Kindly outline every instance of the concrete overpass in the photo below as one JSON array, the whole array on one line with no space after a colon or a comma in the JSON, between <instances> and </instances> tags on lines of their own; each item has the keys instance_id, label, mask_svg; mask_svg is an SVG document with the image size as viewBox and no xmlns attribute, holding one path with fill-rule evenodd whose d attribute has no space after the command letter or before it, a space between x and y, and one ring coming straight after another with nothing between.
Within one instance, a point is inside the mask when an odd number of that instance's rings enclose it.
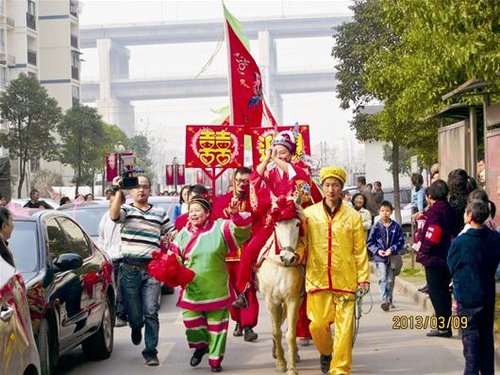
<instances>
[{"instance_id":1,"label":"concrete overpass","mask_svg":"<svg viewBox=\"0 0 500 375\"><path fill-rule=\"evenodd\" d=\"M121 79L115 80L110 84L114 99L122 101L131 101L210 97L224 96L228 95L228 84L226 76L215 76L213 77L201 77L197 79L183 78L143 79L145 80ZM282 94L291 94L309 92L331 92L335 90L336 82L332 71L325 72L291 73L281 73L273 76L273 90ZM99 98L99 82L85 82L81 102L96 102Z\"/></svg>"},{"instance_id":2,"label":"concrete overpass","mask_svg":"<svg viewBox=\"0 0 500 375\"><path fill-rule=\"evenodd\" d=\"M148 24L134 24L107 26L89 26L80 28L80 48L96 48L96 39L112 39L123 46L199 42L212 42L222 39L224 30L224 23L220 20L210 20L208 21L190 21ZM268 31L274 39L313 37L332 37L334 27L352 19L347 16L325 16L319 15L315 16L284 18L254 19L242 20L245 33L249 39L257 39L259 31Z\"/></svg>"},{"instance_id":3,"label":"concrete overpass","mask_svg":"<svg viewBox=\"0 0 500 375\"><path fill-rule=\"evenodd\" d=\"M130 51L126 46L203 42L216 42L223 38L223 21L193 21L152 24L143 24L89 27L82 27L80 31L80 48L97 48L99 59L99 82L82 82L81 101L85 103L95 102L105 121L117 124L128 134L134 134L134 109L130 102L144 100L221 96L228 95L227 77L222 76L193 78L189 77L180 78L176 77L135 80L129 79L129 67ZM277 62L276 39L291 38L332 37L333 27L350 20L348 16L309 16L304 17L259 19L242 21L246 35L251 39L258 39L260 50L259 66L264 79L264 88L279 121L282 119L282 94L335 91L334 71L286 72L277 72Z\"/></svg>"}]
</instances>

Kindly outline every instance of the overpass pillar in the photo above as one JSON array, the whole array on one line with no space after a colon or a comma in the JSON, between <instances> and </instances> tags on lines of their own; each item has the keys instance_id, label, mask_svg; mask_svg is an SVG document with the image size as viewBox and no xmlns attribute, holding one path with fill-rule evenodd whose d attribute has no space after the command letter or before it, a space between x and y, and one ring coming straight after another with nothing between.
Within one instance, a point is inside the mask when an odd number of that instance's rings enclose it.
<instances>
[{"instance_id":1,"label":"overpass pillar","mask_svg":"<svg viewBox=\"0 0 500 375\"><path fill-rule=\"evenodd\" d=\"M112 87L112 82L117 79L129 79L129 68L130 50L113 41L112 39L98 39L96 42L99 64L99 86L100 90L97 105L98 111L102 116L104 121L108 123L117 125L130 137L135 135L135 113L134 108L129 101L118 100L113 98Z\"/></svg>"},{"instance_id":2,"label":"overpass pillar","mask_svg":"<svg viewBox=\"0 0 500 375\"><path fill-rule=\"evenodd\" d=\"M263 77L264 92L266 97L269 101L268 103L279 124L282 124L283 120L283 100L281 95L275 90L273 90L273 78L277 71L277 59L276 42L269 31L259 31L258 36L260 59L260 70Z\"/></svg>"}]
</instances>

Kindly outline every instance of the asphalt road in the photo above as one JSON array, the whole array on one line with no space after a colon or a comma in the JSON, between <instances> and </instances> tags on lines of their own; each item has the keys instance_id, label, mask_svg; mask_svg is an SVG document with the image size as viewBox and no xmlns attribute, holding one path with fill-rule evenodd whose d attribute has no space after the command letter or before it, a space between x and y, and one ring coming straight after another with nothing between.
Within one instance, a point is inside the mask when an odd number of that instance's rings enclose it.
<instances>
[{"instance_id":1,"label":"asphalt road","mask_svg":"<svg viewBox=\"0 0 500 375\"><path fill-rule=\"evenodd\" d=\"M414 317L414 323L417 316L424 318L429 315L420 310L412 301L396 291L394 302L397 307L389 312L382 311L379 306L379 298L376 280L372 279L373 309L361 318L359 334L353 352L353 374L461 374L463 370L462 344L457 335L450 339L425 337L425 329L393 329L393 324L405 318L410 326L410 317ZM134 346L130 340L130 329L127 327L115 328L114 350L110 359L96 362L87 360L80 348L61 358L61 373L77 375L90 374L123 375L130 374L198 374L211 373L206 359L196 368L190 368L189 363L191 353L186 344L180 310L175 307L176 295L163 296L160 312L160 343L158 348L161 365L155 368L145 366L141 353L142 346ZM259 339L252 343L244 342L242 338L233 338L231 334L235 323L230 324L230 332L223 367L223 374L250 374L261 375L274 373L274 363L271 353L272 344L270 319L266 307L261 305L260 321L255 330L259 335ZM299 348L301 359L298 368L300 374L320 374L319 365L319 356L313 345ZM363 310L369 311L371 303L370 298L365 298Z\"/></svg>"}]
</instances>

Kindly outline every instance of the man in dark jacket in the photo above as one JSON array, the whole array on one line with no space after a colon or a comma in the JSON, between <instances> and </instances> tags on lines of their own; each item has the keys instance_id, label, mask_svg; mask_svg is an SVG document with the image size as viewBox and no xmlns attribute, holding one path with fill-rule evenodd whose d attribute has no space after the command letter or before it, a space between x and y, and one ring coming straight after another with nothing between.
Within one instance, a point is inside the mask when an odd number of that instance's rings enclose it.
<instances>
[{"instance_id":1,"label":"man in dark jacket","mask_svg":"<svg viewBox=\"0 0 500 375\"><path fill-rule=\"evenodd\" d=\"M470 224L471 228L456 238L452 243L447 262L453 278L453 292L458 304L458 313L461 319L463 351L465 359L465 369L464 374L494 374L494 347L493 328L495 305L495 273L500 260L500 234L487 228L482 225L489 216L488 203L477 200L468 204L465 211L464 220L466 224ZM467 320L462 320L463 316Z\"/></svg>"}]
</instances>

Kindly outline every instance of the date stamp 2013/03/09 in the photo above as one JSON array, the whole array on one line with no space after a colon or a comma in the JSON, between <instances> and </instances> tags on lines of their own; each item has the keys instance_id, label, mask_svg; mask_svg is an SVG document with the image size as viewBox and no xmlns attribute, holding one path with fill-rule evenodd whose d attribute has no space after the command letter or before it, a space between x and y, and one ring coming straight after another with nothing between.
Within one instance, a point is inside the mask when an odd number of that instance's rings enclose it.
<instances>
[{"instance_id":1,"label":"date stamp 2013/03/09","mask_svg":"<svg viewBox=\"0 0 500 375\"><path fill-rule=\"evenodd\" d=\"M468 321L466 316L452 316L447 319L443 317L414 315L395 315L392 320L393 322L392 328L397 330L412 329L433 329L442 330L467 328Z\"/></svg>"}]
</instances>

